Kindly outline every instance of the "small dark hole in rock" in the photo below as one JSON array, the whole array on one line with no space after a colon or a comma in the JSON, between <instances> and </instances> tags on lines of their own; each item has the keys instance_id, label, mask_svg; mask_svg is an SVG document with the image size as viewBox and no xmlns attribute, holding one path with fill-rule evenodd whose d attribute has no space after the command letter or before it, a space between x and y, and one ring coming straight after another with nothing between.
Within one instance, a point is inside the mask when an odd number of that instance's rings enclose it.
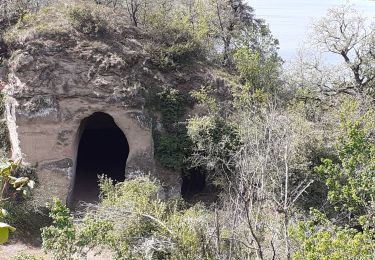
<instances>
[{"instance_id":1,"label":"small dark hole in rock","mask_svg":"<svg viewBox=\"0 0 375 260\"><path fill-rule=\"evenodd\" d=\"M207 181L206 175L204 171L198 168L193 168L183 173L182 177L182 181L181 194L185 201L190 203L203 202L207 204L210 204L216 201L219 192L217 188L213 185Z\"/></svg>"}]
</instances>

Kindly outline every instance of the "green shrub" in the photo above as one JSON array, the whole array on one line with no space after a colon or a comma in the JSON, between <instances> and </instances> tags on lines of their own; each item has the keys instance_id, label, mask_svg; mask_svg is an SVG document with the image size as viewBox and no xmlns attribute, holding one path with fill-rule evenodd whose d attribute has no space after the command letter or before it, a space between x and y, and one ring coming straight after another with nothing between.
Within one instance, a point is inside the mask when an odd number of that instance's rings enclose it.
<instances>
[{"instance_id":1,"label":"green shrub","mask_svg":"<svg viewBox=\"0 0 375 260\"><path fill-rule=\"evenodd\" d=\"M298 226L292 229L290 233L296 244L297 249L295 251L293 259L300 260L305 259L309 260L328 259L338 260L341 259L373 259L375 251L375 246L373 239L375 232L367 227L361 232L357 230L346 227L340 227L335 225L328 221L324 214L317 211L313 211L314 216L312 220L304 222L299 222Z\"/></svg>"},{"instance_id":2,"label":"green shrub","mask_svg":"<svg viewBox=\"0 0 375 260\"><path fill-rule=\"evenodd\" d=\"M373 142L373 134L375 127L373 120L374 111L369 110L362 115L356 116L358 112L358 103L346 103L340 115L341 126L340 127L341 133L338 139L337 146L338 161L335 162L330 159L322 159L322 164L315 168L316 172L321 175L328 189L328 199L331 204L335 206L336 211L349 221L365 214L371 214L371 208L373 207L375 190L375 180L374 176L375 162L375 146Z\"/></svg>"},{"instance_id":3,"label":"green shrub","mask_svg":"<svg viewBox=\"0 0 375 260\"><path fill-rule=\"evenodd\" d=\"M162 117L162 123L164 128L171 132L178 127L177 125L179 121L185 112L186 101L182 95L179 91L175 89L170 88L164 90L159 94L160 110Z\"/></svg>"},{"instance_id":4,"label":"green shrub","mask_svg":"<svg viewBox=\"0 0 375 260\"><path fill-rule=\"evenodd\" d=\"M154 129L153 134L154 145L155 151L155 155L162 165L166 167L178 170L185 166L185 161L190 155L191 151L190 148L192 144L187 134L187 130L185 124L179 122L185 114L186 101L182 94L177 90L172 88L168 88L163 90L159 93L152 99L154 107L161 112L161 121L163 128L162 130Z\"/></svg>"},{"instance_id":5,"label":"green shrub","mask_svg":"<svg viewBox=\"0 0 375 260\"><path fill-rule=\"evenodd\" d=\"M29 195L31 190L25 189L23 194L12 187L8 187L7 195L8 199L0 203L3 209L5 209L7 213L3 218L6 223L17 228L13 235L15 237L26 243L33 243L38 244L41 242L40 231L41 228L51 223L45 208L34 205ZM37 180L35 173L35 168L28 166L21 165L12 172L12 177L20 179L30 180L36 184Z\"/></svg>"},{"instance_id":6,"label":"green shrub","mask_svg":"<svg viewBox=\"0 0 375 260\"><path fill-rule=\"evenodd\" d=\"M11 260L38 260L38 258L33 255L25 253L20 253L18 254L14 257L11 258Z\"/></svg>"},{"instance_id":7,"label":"green shrub","mask_svg":"<svg viewBox=\"0 0 375 260\"><path fill-rule=\"evenodd\" d=\"M11 199L6 201L3 206L7 211L8 213L5 218L6 222L18 228L14 233L14 236L21 240L25 242L32 241L38 243L41 241L40 236L40 228L41 228L50 223L50 220L47 213L46 208L34 205L30 196L26 197L19 193L15 193L13 189L9 189L8 194ZM15 169L12 175L16 178L26 178L30 180L34 183L37 183L36 170L35 168L29 166L21 165L16 169ZM27 191L25 195L29 195L29 191Z\"/></svg>"},{"instance_id":8,"label":"green shrub","mask_svg":"<svg viewBox=\"0 0 375 260\"><path fill-rule=\"evenodd\" d=\"M15 161L10 160L6 163L2 163L0 170L0 235L0 244L7 242L9 233L9 231L15 231L16 229L8 224L3 222L7 220L7 219L11 221L14 219L8 214L14 210L23 210L22 205L18 203L13 203L17 201L18 194L22 194L25 198L29 196L30 190L34 188L34 181L27 177L17 177L15 174L15 170L21 165L21 160ZM8 211L5 207L11 205Z\"/></svg>"},{"instance_id":9,"label":"green shrub","mask_svg":"<svg viewBox=\"0 0 375 260\"><path fill-rule=\"evenodd\" d=\"M72 24L74 28L83 33L92 36L98 36L103 35L107 32L108 24L106 20L101 16L99 11L95 10L88 9L81 7L73 7L69 12L69 17Z\"/></svg>"},{"instance_id":10,"label":"green shrub","mask_svg":"<svg viewBox=\"0 0 375 260\"><path fill-rule=\"evenodd\" d=\"M230 156L240 147L240 138L237 127L221 118L214 116L205 116L199 118L197 117L189 119L188 124L188 134L193 143L194 156L191 158L194 162L195 166L201 166L211 170L222 167L221 163L224 161L229 160Z\"/></svg>"},{"instance_id":11,"label":"green shrub","mask_svg":"<svg viewBox=\"0 0 375 260\"><path fill-rule=\"evenodd\" d=\"M148 51L151 56L151 62L160 69L166 71L177 68L184 64L186 64L193 60L202 60L204 57L204 48L200 42L185 28L174 25L165 24L150 28L150 32L152 41L147 48Z\"/></svg>"},{"instance_id":12,"label":"green shrub","mask_svg":"<svg viewBox=\"0 0 375 260\"><path fill-rule=\"evenodd\" d=\"M13 237L22 241L25 243L30 243L34 245L40 245L41 241L41 228L45 227L46 225L50 225L51 219L49 218L47 208L42 207L38 207L32 204L32 200L26 200L22 201L11 201L4 204L4 208L8 213L4 220L11 225L17 228L15 232L13 233Z\"/></svg>"},{"instance_id":13,"label":"green shrub","mask_svg":"<svg viewBox=\"0 0 375 260\"><path fill-rule=\"evenodd\" d=\"M171 133L169 132L160 132L154 129L153 135L155 150L155 155L162 165L166 167L178 170L185 166L186 159L190 156L191 152L191 146L192 144L185 127L182 128Z\"/></svg>"},{"instance_id":14,"label":"green shrub","mask_svg":"<svg viewBox=\"0 0 375 260\"><path fill-rule=\"evenodd\" d=\"M157 198L157 194L161 187L159 183L146 177L139 177L114 185L110 179L102 178L100 183L101 191L101 199L99 205L88 208L84 220L74 223L68 210L57 200L51 208L51 216L54 220L53 225L43 230L43 245L45 250L52 251L56 259L71 259L73 255L85 255L85 249L100 248L109 248L114 254L114 259L209 259L212 252L209 246L209 241L204 231L206 226L211 220L210 214L201 206L197 205L188 209L184 209L181 203L174 201L162 201Z\"/></svg>"},{"instance_id":15,"label":"green shrub","mask_svg":"<svg viewBox=\"0 0 375 260\"><path fill-rule=\"evenodd\" d=\"M51 226L42 229L43 249L52 252L55 259L60 260L66 259L68 260L73 259L73 255L78 251L75 244L76 235L76 231L73 225L73 218L70 214L69 209L64 206L61 201L55 200L53 204L50 207L50 214L49 214L53 221Z\"/></svg>"}]
</instances>

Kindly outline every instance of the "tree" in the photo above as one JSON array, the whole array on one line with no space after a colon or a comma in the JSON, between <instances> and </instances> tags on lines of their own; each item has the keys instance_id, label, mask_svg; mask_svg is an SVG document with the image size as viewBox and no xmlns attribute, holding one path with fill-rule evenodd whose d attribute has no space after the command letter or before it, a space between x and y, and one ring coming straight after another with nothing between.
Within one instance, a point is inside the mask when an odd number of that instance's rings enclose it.
<instances>
[{"instance_id":1,"label":"tree","mask_svg":"<svg viewBox=\"0 0 375 260\"><path fill-rule=\"evenodd\" d=\"M336 8L330 9L325 17L315 24L314 29L316 33L316 42L321 45L334 54L340 55L343 60L352 73L353 82L352 86L347 86L347 88L355 88L355 90L361 93L368 91L371 91L371 84L375 78L375 74L373 68L375 55L374 48L375 33L367 25L364 18L360 16L356 10L350 6L347 5Z\"/></svg>"},{"instance_id":2,"label":"tree","mask_svg":"<svg viewBox=\"0 0 375 260\"><path fill-rule=\"evenodd\" d=\"M131 22L132 20L133 25L137 27L139 22L139 15L141 7L143 7L144 4L146 4L146 1L140 0L125 0L126 9L129 15Z\"/></svg>"},{"instance_id":3,"label":"tree","mask_svg":"<svg viewBox=\"0 0 375 260\"><path fill-rule=\"evenodd\" d=\"M340 114L340 128L341 132L337 144L337 149L338 161L334 162L329 159L322 159L322 164L316 168L316 172L322 175L328 189L328 199L335 207L339 216L347 223L353 226L358 224L359 216L365 216L370 219L375 213L374 205L375 201L375 146L373 140L373 134L375 127L373 118L374 114L373 110L369 109L362 114L358 110L358 102L345 103L344 108Z\"/></svg>"},{"instance_id":4,"label":"tree","mask_svg":"<svg viewBox=\"0 0 375 260\"><path fill-rule=\"evenodd\" d=\"M374 87L375 73L374 69L375 61L375 31L373 26L368 25L365 18L360 15L351 5L343 5L328 10L327 15L313 25L312 45L308 51L304 50L300 56L288 77L293 79L293 73L295 81L290 84L294 84L302 88L306 88L313 92L319 91L318 95L319 99L332 96L333 95L344 94L364 96L369 95L374 96ZM342 60L341 64L325 64L322 60L322 53L328 53Z\"/></svg>"},{"instance_id":5,"label":"tree","mask_svg":"<svg viewBox=\"0 0 375 260\"><path fill-rule=\"evenodd\" d=\"M253 49L262 50L264 46L261 47L264 39L269 38L271 45L278 45L277 41L273 39L268 28L264 23L264 21L255 17L254 9L242 1L232 0L214 0L211 2L212 8L216 12L213 24L215 29L217 38L218 38L222 49L223 63L228 66L233 66L233 50L244 45Z\"/></svg>"},{"instance_id":6,"label":"tree","mask_svg":"<svg viewBox=\"0 0 375 260\"><path fill-rule=\"evenodd\" d=\"M223 195L225 207L221 213L225 219L221 224L229 235L229 249L220 251L228 257L249 258L255 254L259 259L265 259L274 255L281 255L286 258L291 259L291 249L288 229L290 221L294 214L297 202L304 194L313 181L310 168L309 147L319 146L319 132L314 129L311 123L304 119L301 107L297 106L293 109L286 110L272 102L273 98L265 93L244 92L234 94L234 103L231 113L225 119L221 118L223 123L219 125L215 124L220 115L217 110L218 103L214 102L210 96L200 93L200 97L215 111L208 116L190 119L188 127L189 133L195 145L195 152L192 159L194 166L206 166L213 176L214 180L224 191ZM272 218L267 216L270 211L277 212ZM281 253L279 248L284 248ZM278 241L284 241L283 245Z\"/></svg>"},{"instance_id":7,"label":"tree","mask_svg":"<svg viewBox=\"0 0 375 260\"><path fill-rule=\"evenodd\" d=\"M325 215L315 210L312 211L313 216L311 220L304 221L299 222L297 227L295 227L291 230L292 236L296 243L296 249L293 258L298 260L307 259L372 259L375 252L375 245L373 242L374 231L365 226L363 231L359 232L357 230L346 227L337 226L327 219Z\"/></svg>"}]
</instances>

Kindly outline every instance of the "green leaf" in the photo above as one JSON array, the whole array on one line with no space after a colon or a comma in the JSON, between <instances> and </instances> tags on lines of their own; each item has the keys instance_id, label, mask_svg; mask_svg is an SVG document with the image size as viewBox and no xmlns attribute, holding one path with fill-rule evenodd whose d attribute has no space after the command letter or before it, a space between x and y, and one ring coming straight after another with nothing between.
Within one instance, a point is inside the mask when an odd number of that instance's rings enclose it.
<instances>
[{"instance_id":1,"label":"green leaf","mask_svg":"<svg viewBox=\"0 0 375 260\"><path fill-rule=\"evenodd\" d=\"M29 182L29 178L25 177L19 177L21 178L17 178L14 182L10 183L12 184L14 188L21 187L25 185Z\"/></svg>"},{"instance_id":2,"label":"green leaf","mask_svg":"<svg viewBox=\"0 0 375 260\"><path fill-rule=\"evenodd\" d=\"M9 231L13 232L17 229L5 223L0 222L0 244L2 244L8 241L9 233Z\"/></svg>"},{"instance_id":3,"label":"green leaf","mask_svg":"<svg viewBox=\"0 0 375 260\"><path fill-rule=\"evenodd\" d=\"M6 210L2 208L0 208L0 218L3 218L7 216L8 214L7 210Z\"/></svg>"}]
</instances>

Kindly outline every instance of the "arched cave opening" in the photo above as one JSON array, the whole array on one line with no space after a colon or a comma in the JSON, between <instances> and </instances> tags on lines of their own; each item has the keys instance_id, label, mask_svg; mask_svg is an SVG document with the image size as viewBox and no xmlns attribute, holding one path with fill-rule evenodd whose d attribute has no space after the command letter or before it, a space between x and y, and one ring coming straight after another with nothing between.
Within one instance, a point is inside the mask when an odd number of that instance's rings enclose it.
<instances>
[{"instance_id":1,"label":"arched cave opening","mask_svg":"<svg viewBox=\"0 0 375 260\"><path fill-rule=\"evenodd\" d=\"M78 148L76 166L75 179L70 203L74 207L80 201L89 202L93 202L97 200L99 195L98 176L104 174L116 181L124 181L125 177L125 172L126 162L129 152L129 146L126 137L120 128L116 124L111 116L105 113L100 112L96 112L82 121L80 128L80 138Z\"/></svg>"},{"instance_id":2,"label":"arched cave opening","mask_svg":"<svg viewBox=\"0 0 375 260\"><path fill-rule=\"evenodd\" d=\"M183 172L182 179L181 194L184 200L191 203L199 202L203 202L209 204L214 202L217 200L218 192L217 188L207 180L206 173L201 169L197 168L193 168L185 172Z\"/></svg>"}]
</instances>

